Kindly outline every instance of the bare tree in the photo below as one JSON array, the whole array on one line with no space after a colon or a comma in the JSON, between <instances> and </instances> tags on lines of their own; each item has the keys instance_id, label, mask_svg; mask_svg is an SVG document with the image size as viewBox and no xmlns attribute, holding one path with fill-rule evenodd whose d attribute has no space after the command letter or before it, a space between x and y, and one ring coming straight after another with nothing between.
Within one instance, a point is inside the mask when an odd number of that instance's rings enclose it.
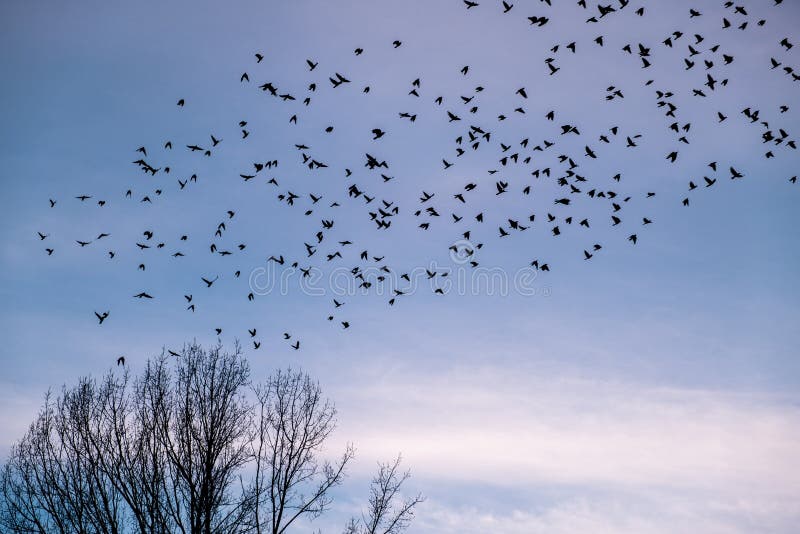
<instances>
[{"instance_id":1,"label":"bare tree","mask_svg":"<svg viewBox=\"0 0 800 534\"><path fill-rule=\"evenodd\" d=\"M48 394L43 408L23 439L15 445L0 477L0 495L3 499L0 509L0 524L15 532L40 532L119 533L123 513L120 496L109 479L103 473L94 443L102 438L95 425L103 397L92 381L83 378L75 388L65 389L56 401Z\"/></svg>"},{"instance_id":2,"label":"bare tree","mask_svg":"<svg viewBox=\"0 0 800 534\"><path fill-rule=\"evenodd\" d=\"M166 492L169 515L181 532L204 534L237 532L241 521L245 500L229 492L241 469L248 461L248 433L251 411L243 392L249 381L249 369L237 348L235 354L226 354L218 347L206 351L194 344L184 351L170 389L158 391L158 396L166 399L166 410L156 415L157 439L161 442L167 461L168 485L172 491ZM160 381L153 387L160 388L170 385L170 381Z\"/></svg>"},{"instance_id":3,"label":"bare tree","mask_svg":"<svg viewBox=\"0 0 800 534\"><path fill-rule=\"evenodd\" d=\"M124 382L120 383L109 376L107 381L108 401L104 414L109 434L100 443L103 450L104 468L107 475L112 481L130 509L132 529L139 532L167 533L177 530L169 511L168 462L158 425L168 411L169 374L164 356L148 362L142 376L134 382L132 394L127 395L128 373L124 372Z\"/></svg>"},{"instance_id":4,"label":"bare tree","mask_svg":"<svg viewBox=\"0 0 800 534\"><path fill-rule=\"evenodd\" d=\"M9 458L3 469L0 484L3 499L0 511L0 520L3 526L11 532L20 533L28 533L67 532L71 522L71 515L68 511L70 501L59 496L58 476L59 470L54 468L50 437L53 432L53 406L50 392L47 393L44 405L37 418L31 425L24 438L13 446Z\"/></svg>"},{"instance_id":5,"label":"bare tree","mask_svg":"<svg viewBox=\"0 0 800 534\"><path fill-rule=\"evenodd\" d=\"M321 462L318 457L324 443L335 427L336 408L322 397L319 385L301 372L280 371L263 386L255 389L257 399L256 430L252 445L255 473L252 489L255 498L252 523L258 533L281 534L301 516L318 517L331 502L330 490L341 483L347 463L352 459L354 451L349 445L336 463Z\"/></svg>"},{"instance_id":6,"label":"bare tree","mask_svg":"<svg viewBox=\"0 0 800 534\"><path fill-rule=\"evenodd\" d=\"M280 371L263 383L252 384L249 368L238 347L230 354L219 346L206 350L194 344L186 346L177 359L163 355L148 361L142 373L133 380L127 370L108 374L98 381L87 377L55 397L48 392L41 410L23 438L14 445L0 475L0 531L12 533L63 534L191 534L284 533L302 518L312 520L326 511L332 503L332 490L344 481L346 468L354 453L349 444L336 461L325 460L324 444L336 427L336 409L310 377L300 371ZM369 510L357 532L394 534L406 528L419 498L396 505L399 488L409 476L397 474L398 462L381 466L373 485Z\"/></svg>"},{"instance_id":7,"label":"bare tree","mask_svg":"<svg viewBox=\"0 0 800 534\"><path fill-rule=\"evenodd\" d=\"M352 518L345 528L344 534L398 534L406 530L413 518L415 506L424 501L424 497L420 494L410 497L403 498L400 494L401 487L411 476L409 471L399 472L401 457L399 454L393 462L380 463L378 473L371 483L368 509L360 519Z\"/></svg>"}]
</instances>

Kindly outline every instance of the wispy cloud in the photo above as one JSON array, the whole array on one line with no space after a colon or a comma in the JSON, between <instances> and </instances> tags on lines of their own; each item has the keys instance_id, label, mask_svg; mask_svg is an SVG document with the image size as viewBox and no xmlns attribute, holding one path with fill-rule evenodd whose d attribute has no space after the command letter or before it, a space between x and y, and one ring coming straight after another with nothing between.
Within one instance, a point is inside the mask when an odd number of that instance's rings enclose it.
<instances>
[{"instance_id":1,"label":"wispy cloud","mask_svg":"<svg viewBox=\"0 0 800 534\"><path fill-rule=\"evenodd\" d=\"M484 490L491 497L486 509L462 508L451 489L433 497L421 514L427 532L673 532L677 530L689 532L744 532L751 521L769 521L778 530L800 517L796 499L800 492L800 475L792 467L800 441L800 409L787 399L721 391L659 388L632 383L611 383L571 377L528 376L487 366L464 368L442 376L405 375L377 381L373 387L337 393L343 413L342 435L356 442L362 459L381 458L387 451L402 450L421 484L455 483L465 493ZM530 497L527 505L509 509L503 497L509 490ZM560 490L560 497L539 502L536 493Z\"/></svg>"},{"instance_id":2,"label":"wispy cloud","mask_svg":"<svg viewBox=\"0 0 800 534\"><path fill-rule=\"evenodd\" d=\"M419 519L420 532L459 533L467 534L493 532L508 534L573 534L578 533L609 534L665 534L677 532L712 534L734 534L752 532L793 532L800 514L795 503L786 502L777 504L747 500L728 505L715 498L687 498L676 494L661 495L626 496L626 500L610 498L574 498L537 512L514 510L506 514L498 514L489 510L449 506L429 501Z\"/></svg>"}]
</instances>

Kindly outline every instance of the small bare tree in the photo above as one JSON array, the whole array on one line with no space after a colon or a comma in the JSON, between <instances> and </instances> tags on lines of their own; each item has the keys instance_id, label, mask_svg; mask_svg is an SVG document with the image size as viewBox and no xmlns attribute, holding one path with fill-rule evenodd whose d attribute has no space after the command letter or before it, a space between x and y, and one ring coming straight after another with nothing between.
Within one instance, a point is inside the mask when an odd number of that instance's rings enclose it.
<instances>
[{"instance_id":1,"label":"small bare tree","mask_svg":"<svg viewBox=\"0 0 800 534\"><path fill-rule=\"evenodd\" d=\"M175 360L163 354L147 362L142 374L132 380L127 370L108 374L98 381L85 377L73 388L64 388L56 399L48 392L42 409L24 437L14 445L0 475L0 531L18 534L128 534L193 534L284 533L301 518L316 519L332 505L332 490L342 482L354 449L349 444L336 462L324 460L324 444L336 426L336 408L323 396L319 385L304 373L290 370L280 371L262 384L252 384L249 368L238 347L230 354L217 347L206 350L192 343ZM398 491L409 474L398 475L399 457L395 464L382 465L373 485L368 514L352 533L398 533L407 526L421 497L397 503Z\"/></svg>"},{"instance_id":2,"label":"small bare tree","mask_svg":"<svg viewBox=\"0 0 800 534\"><path fill-rule=\"evenodd\" d=\"M360 519L352 518L345 529L344 534L398 534L404 531L413 519L415 506L424 501L424 497L420 494L404 498L400 494L401 488L405 481L411 476L409 471L399 472L401 457L399 454L393 462L380 463L378 473L371 483L368 509Z\"/></svg>"}]
</instances>

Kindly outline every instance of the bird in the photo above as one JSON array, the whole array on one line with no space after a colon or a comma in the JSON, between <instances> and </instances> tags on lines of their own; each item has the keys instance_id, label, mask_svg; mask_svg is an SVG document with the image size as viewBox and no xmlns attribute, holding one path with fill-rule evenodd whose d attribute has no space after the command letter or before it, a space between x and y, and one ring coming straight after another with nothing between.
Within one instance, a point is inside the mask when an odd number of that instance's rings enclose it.
<instances>
[{"instance_id":1,"label":"bird","mask_svg":"<svg viewBox=\"0 0 800 534\"><path fill-rule=\"evenodd\" d=\"M436 67L452 78L450 84L428 83L427 72L413 72L411 86L396 87L370 74L410 37L388 38L372 58L362 47L342 49L334 42L327 43L324 59L298 58L293 72L254 66L252 50L239 62L240 90L270 99L270 117L231 116L229 126L242 134L231 137L221 125L211 133L191 120L186 126L185 151L172 151L174 136L163 130L133 144L143 181L122 185L125 199L141 199L121 209L99 189L74 196L95 240L76 240L81 258L91 262L93 241L114 239L113 266L128 262L127 249L143 257L129 259L144 277L170 276L158 256L165 247L189 282L205 268L191 243L175 245L179 232L166 235L191 212L199 235L209 228L207 246L222 269L235 275L216 291L238 291L241 273L255 272L250 251L272 274L290 272L311 285L320 270L341 272L353 287L368 294L389 292L389 306L414 296L412 292L390 286L393 277L411 283L411 275L394 269L404 263L398 227L419 233L410 239L425 251L446 233L470 243L449 248L464 268L476 268L493 249L503 259L520 256L556 237L576 252L570 259L590 269L598 262L582 263L597 255L602 245L576 245L577 240L636 225L643 240L654 219L646 201L663 192L654 185L633 186L623 175L628 149L667 156L649 163L648 174L676 176L656 183L687 207L693 194L721 192L726 167L733 181L757 174L744 166L746 147L770 145L757 151L769 160L790 158L797 140L787 120L790 102L762 101L760 86L748 92L740 115L729 107L735 99L718 99L722 91L734 89L746 68L726 41L699 29L722 18L722 32L740 28L743 45L748 45L756 18L747 25L749 6L697 4L680 11L670 32L639 42L634 31L619 33L620 48L591 27L621 15L629 0L590 6L579 0L577 15L558 11L520 13L513 0L500 0L494 12L475 0L462 1L479 28L483 17L498 17L512 32L515 22L533 34L524 51L508 49L511 59L540 61L528 81L511 84L490 83L489 73L465 58L446 57ZM757 76L782 73L776 84L797 81L790 38L774 34L765 42ZM737 153L723 143L709 177L688 169L709 142L703 137L720 135L722 122L737 133ZM582 70L582 61L609 61L604 71L616 75L600 86L579 83L549 106L545 97ZM114 216L141 215L150 227L138 240L126 241L121 232L99 227L95 203ZM244 239L260 233L287 235L279 252ZM345 300L337 296L322 315L347 330L351 324L337 315ZM609 114L583 118L581 108L609 102ZM59 233L43 220L37 238L53 243ZM180 304L200 317L203 303L188 294ZM248 218L249 203L270 214L268 223ZM638 32L650 33L643 6L635 10ZM575 29L554 43L542 27ZM169 299L142 291L133 298L155 300L151 305L169 306ZM427 268L427 279L439 281L447 275L440 270ZM297 151L294 161L276 160L281 151ZM255 302L254 286L235 294ZM56 208L56 198L68 193L49 191L48 206ZM546 274L551 267L537 258L531 266ZM628 230L619 236L636 245L639 236ZM218 180L197 180L203 171L221 175ZM199 276L209 289L221 277ZM159 181L171 168L178 181ZM169 215L170 223L164 230L153 226ZM642 85L642 94L631 99L634 83ZM444 296L451 292L437 284L431 291ZM422 192L408 200L398 190ZM344 120L359 126L351 132L342 127ZM254 52L256 65L265 59L263 52ZM421 154L412 153L413 141L421 144ZM570 114L570 123L550 123ZM109 316L94 311L100 325ZM363 142L370 145L370 154L357 147ZM392 251L374 253L379 244ZM254 349L261 347L252 328ZM235 184L225 182L225 172L234 178ZM262 145L267 126L270 144ZM470 79L486 79L482 84L467 83ZM471 176L466 187L458 176ZM254 163L247 154L262 154ZM214 210L227 225L218 225ZM688 182L689 193L677 193ZM647 77L632 76L642 68ZM48 213L62 217L62 208ZM477 36L483 47L488 36ZM230 204L237 194L242 204Z\"/></svg>"}]
</instances>

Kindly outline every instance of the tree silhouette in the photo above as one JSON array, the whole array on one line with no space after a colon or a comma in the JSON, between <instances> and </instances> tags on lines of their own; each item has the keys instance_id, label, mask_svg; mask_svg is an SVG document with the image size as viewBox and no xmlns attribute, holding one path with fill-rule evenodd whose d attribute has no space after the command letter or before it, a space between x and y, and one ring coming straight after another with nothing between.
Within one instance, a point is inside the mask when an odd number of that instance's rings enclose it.
<instances>
[{"instance_id":1,"label":"tree silhouette","mask_svg":"<svg viewBox=\"0 0 800 534\"><path fill-rule=\"evenodd\" d=\"M109 373L100 380L82 378L75 387L64 387L56 398L48 391L43 407L23 438L14 445L0 475L0 526L3 532L18 533L187 534L284 533L301 518L313 520L330 508L333 488L341 484L355 452L349 444L335 462L321 457L322 446L336 427L336 407L322 395L319 385L302 371L280 370L262 383L252 383L249 367L238 346L232 354L218 346L207 349L191 343L175 358L164 354L148 361L140 375L132 377L126 367L122 373ZM399 458L392 464L382 464L372 486L368 514L346 526L344 532L393 534L406 529L421 496L402 501L398 491L409 475L398 475Z\"/></svg>"}]
</instances>

